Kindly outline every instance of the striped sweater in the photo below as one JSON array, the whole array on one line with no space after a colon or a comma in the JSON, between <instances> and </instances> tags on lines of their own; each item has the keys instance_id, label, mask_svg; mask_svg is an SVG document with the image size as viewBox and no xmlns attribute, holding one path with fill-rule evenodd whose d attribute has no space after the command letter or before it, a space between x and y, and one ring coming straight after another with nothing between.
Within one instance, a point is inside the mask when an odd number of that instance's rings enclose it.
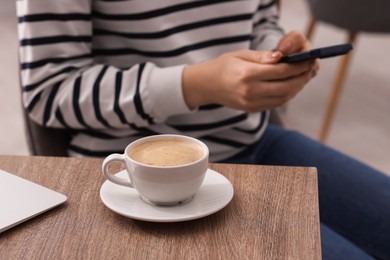
<instances>
[{"instance_id":1,"label":"striped sweater","mask_svg":"<svg viewBox=\"0 0 390 260\"><path fill-rule=\"evenodd\" d=\"M274 0L240 0L236 1L222 0L127 0L123 1L107 0L66 0L58 1L36 0L17 0L19 51L24 104L31 118L39 124L47 127L71 129L73 134L68 149L70 156L105 156L110 153L123 151L127 144L140 137L153 134L167 133L182 134L199 138L210 147L210 161L218 161L234 155L260 138L267 124L269 112L249 113L213 104L191 110L187 107L183 97L181 81L184 66L215 58L224 53L244 49L269 50L274 48L284 33L277 24L277 10Z\"/></svg>"}]
</instances>

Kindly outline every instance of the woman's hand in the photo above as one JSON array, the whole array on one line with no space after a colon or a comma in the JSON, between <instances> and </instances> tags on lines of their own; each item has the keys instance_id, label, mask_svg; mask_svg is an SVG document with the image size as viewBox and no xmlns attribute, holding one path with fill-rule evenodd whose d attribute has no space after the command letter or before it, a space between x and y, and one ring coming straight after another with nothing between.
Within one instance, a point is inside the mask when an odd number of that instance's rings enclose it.
<instances>
[{"instance_id":1,"label":"woman's hand","mask_svg":"<svg viewBox=\"0 0 390 260\"><path fill-rule=\"evenodd\" d=\"M296 95L303 87L315 74L317 65L315 61L302 62L294 65L276 62L284 55L279 51L270 52L244 50L225 54L213 60L206 62L187 66L184 70L183 75L183 89L184 97L190 109L194 109L199 106L209 104L219 104L224 106L249 112L256 112L284 105L288 101Z\"/></svg>"}]
</instances>

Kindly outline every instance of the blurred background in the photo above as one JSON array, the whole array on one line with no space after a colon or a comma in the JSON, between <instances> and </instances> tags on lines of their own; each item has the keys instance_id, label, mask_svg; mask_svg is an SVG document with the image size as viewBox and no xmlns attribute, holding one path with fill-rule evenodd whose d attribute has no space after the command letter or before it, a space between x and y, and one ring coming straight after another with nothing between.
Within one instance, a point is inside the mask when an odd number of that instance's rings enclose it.
<instances>
[{"instance_id":1,"label":"blurred background","mask_svg":"<svg viewBox=\"0 0 390 260\"><path fill-rule=\"evenodd\" d=\"M354 53L334 120L326 143L331 146L372 166L390 175L390 50L390 34L377 34L361 33L354 47ZM15 13L15 1L9 0L1 0L0 5L0 82L1 86L0 105L0 154L28 155L28 151L24 131L24 125L22 117L20 90L18 75L17 52L17 21ZM321 123L324 117L326 103L329 96L332 83L338 66L339 58L320 60L321 67L320 72L298 96L285 107L283 117L286 127L297 130L313 138L318 139ZM305 31L310 19L310 14L305 0L281 0L281 23L287 31L294 30ZM319 23L312 39L312 45L316 48L345 42L347 35L345 31L332 26Z\"/></svg>"}]
</instances>

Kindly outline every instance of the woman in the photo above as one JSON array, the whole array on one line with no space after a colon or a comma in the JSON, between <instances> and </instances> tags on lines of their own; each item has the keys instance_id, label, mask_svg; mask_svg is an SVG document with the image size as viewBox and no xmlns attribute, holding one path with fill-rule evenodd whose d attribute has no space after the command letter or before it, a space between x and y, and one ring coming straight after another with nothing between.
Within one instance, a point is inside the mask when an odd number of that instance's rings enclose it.
<instances>
[{"instance_id":1,"label":"woman","mask_svg":"<svg viewBox=\"0 0 390 260\"><path fill-rule=\"evenodd\" d=\"M307 49L311 46L300 32L292 32L285 35L277 22L278 14L274 0L235 1L218 0L214 1L175 0L149 1L134 0L124 1L66 0L62 1L20 0L17 4L19 20L20 56L24 103L31 118L43 126L70 129L73 135L68 147L69 156L105 156L114 152L122 152L128 143L143 136L162 133L184 134L198 138L210 147L210 161L217 162L292 165L310 165L318 168L322 242L324 259L361 257L367 259L371 256L389 258L389 208L388 203L390 182L388 177L358 162L294 132L268 125L269 109L281 106L296 95L317 72L319 63L311 61L290 65L277 62L282 56Z\"/></svg>"}]
</instances>

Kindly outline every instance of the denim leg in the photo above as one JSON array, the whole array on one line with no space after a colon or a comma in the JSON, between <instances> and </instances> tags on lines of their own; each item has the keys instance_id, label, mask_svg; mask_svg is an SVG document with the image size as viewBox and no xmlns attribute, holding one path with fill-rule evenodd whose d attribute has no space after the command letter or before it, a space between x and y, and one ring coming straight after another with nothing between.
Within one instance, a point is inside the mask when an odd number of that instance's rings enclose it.
<instances>
[{"instance_id":1,"label":"denim leg","mask_svg":"<svg viewBox=\"0 0 390 260\"><path fill-rule=\"evenodd\" d=\"M347 259L360 260L364 260L375 259L370 256L367 253L351 243L350 241L341 236L325 225L325 224L321 223L321 228L322 250L322 260L340 260Z\"/></svg>"},{"instance_id":2,"label":"denim leg","mask_svg":"<svg viewBox=\"0 0 390 260\"><path fill-rule=\"evenodd\" d=\"M376 170L364 164L298 133L277 127L268 126L263 139L257 144L235 157L224 161L232 163L247 163L269 165L304 166L312 166L317 167L320 211L320 219L323 224L375 257L382 259L390 259L390 178ZM324 241L328 237L321 236Z\"/></svg>"}]
</instances>

